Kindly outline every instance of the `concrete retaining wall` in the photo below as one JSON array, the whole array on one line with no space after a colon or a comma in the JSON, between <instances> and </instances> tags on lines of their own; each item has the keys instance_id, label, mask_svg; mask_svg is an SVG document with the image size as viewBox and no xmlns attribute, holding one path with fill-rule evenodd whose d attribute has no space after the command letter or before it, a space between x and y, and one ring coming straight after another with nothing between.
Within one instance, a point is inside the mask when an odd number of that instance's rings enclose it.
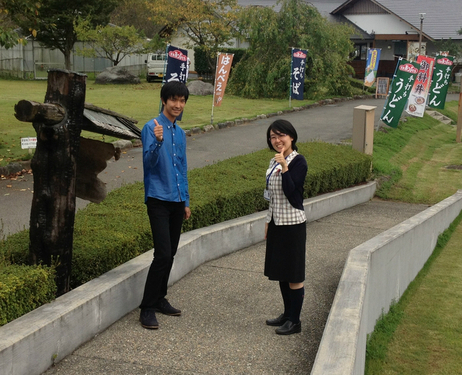
<instances>
[{"instance_id":1,"label":"concrete retaining wall","mask_svg":"<svg viewBox=\"0 0 462 375\"><path fill-rule=\"evenodd\" d=\"M345 265L312 370L311 375L337 375L364 374L366 342L367 335L373 331L377 320L383 312L388 312L391 303L398 300L411 282L422 268L434 250L438 236L449 226L462 210L462 189L455 194L435 205L353 249L350 253Z\"/></svg>"},{"instance_id":2,"label":"concrete retaining wall","mask_svg":"<svg viewBox=\"0 0 462 375\"><path fill-rule=\"evenodd\" d=\"M152 250L85 284L47 304L7 324L0 328L0 365L1 373L13 375L27 375L40 374L49 368L54 362L58 362L71 353L78 347L137 307L141 300L146 276L153 257ZM203 263L249 246L264 240L264 225L266 212L262 212L186 233L182 235L169 283L172 284ZM308 220L312 221L336 212L370 200L374 195L376 184L372 182L365 185L327 194L306 200L304 204Z\"/></svg>"}]
</instances>

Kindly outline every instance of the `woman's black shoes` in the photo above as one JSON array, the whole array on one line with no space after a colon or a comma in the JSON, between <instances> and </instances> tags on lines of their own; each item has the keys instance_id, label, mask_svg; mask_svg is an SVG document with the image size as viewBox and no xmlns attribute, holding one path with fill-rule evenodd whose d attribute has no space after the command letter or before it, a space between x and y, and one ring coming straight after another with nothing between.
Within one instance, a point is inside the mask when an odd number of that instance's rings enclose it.
<instances>
[{"instance_id":1,"label":"woman's black shoes","mask_svg":"<svg viewBox=\"0 0 462 375\"><path fill-rule=\"evenodd\" d=\"M287 317L282 314L278 317L273 319L266 320L266 324L270 326L281 326L289 320L289 317Z\"/></svg>"},{"instance_id":2,"label":"woman's black shoes","mask_svg":"<svg viewBox=\"0 0 462 375\"><path fill-rule=\"evenodd\" d=\"M301 331L301 322L300 322L296 324L289 320L287 320L283 325L275 330L276 333L280 335L288 335L298 333L302 332Z\"/></svg>"}]
</instances>

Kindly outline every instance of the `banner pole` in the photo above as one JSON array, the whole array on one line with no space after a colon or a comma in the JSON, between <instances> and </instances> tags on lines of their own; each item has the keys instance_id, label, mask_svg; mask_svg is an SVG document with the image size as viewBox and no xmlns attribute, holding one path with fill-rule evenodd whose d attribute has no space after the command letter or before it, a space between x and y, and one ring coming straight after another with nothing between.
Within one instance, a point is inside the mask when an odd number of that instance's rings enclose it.
<instances>
[{"instance_id":1,"label":"banner pole","mask_svg":"<svg viewBox=\"0 0 462 375\"><path fill-rule=\"evenodd\" d=\"M166 73L168 60L168 51L170 44L168 44L167 43L165 52L166 58L164 64L163 74L162 79L162 86L166 83L165 80ZM163 99L160 99L159 108L159 114L161 113L163 109L162 100Z\"/></svg>"},{"instance_id":2,"label":"banner pole","mask_svg":"<svg viewBox=\"0 0 462 375\"><path fill-rule=\"evenodd\" d=\"M220 51L217 55L216 68L214 82L213 100L212 103L211 119L211 123L213 126L213 118L214 108L215 100L216 82L217 72L219 61L219 55L221 54Z\"/></svg>"},{"instance_id":3,"label":"banner pole","mask_svg":"<svg viewBox=\"0 0 462 375\"><path fill-rule=\"evenodd\" d=\"M462 124L462 83L460 83L459 101L458 106L458 116L457 127L456 142L459 143L461 142Z\"/></svg>"},{"instance_id":4,"label":"banner pole","mask_svg":"<svg viewBox=\"0 0 462 375\"><path fill-rule=\"evenodd\" d=\"M364 95L365 87L365 82L367 71L367 64L368 58L366 58L366 63L365 76L363 80L363 87L362 91ZM367 56L369 56L369 52L370 48L368 46L367 51Z\"/></svg>"},{"instance_id":5,"label":"banner pole","mask_svg":"<svg viewBox=\"0 0 462 375\"><path fill-rule=\"evenodd\" d=\"M290 73L290 77L289 94L289 108L291 108L291 99L292 83L292 79L293 61L293 52L294 48L292 46L291 51L291 58Z\"/></svg>"},{"instance_id":6,"label":"banner pole","mask_svg":"<svg viewBox=\"0 0 462 375\"><path fill-rule=\"evenodd\" d=\"M404 58L400 57L398 58L398 62L395 68L394 75L393 73L393 78L389 86L389 90L387 95L384 107L381 114L380 118L382 118L383 115L387 104L388 98L392 90L392 86L397 73L397 71L403 59Z\"/></svg>"}]
</instances>

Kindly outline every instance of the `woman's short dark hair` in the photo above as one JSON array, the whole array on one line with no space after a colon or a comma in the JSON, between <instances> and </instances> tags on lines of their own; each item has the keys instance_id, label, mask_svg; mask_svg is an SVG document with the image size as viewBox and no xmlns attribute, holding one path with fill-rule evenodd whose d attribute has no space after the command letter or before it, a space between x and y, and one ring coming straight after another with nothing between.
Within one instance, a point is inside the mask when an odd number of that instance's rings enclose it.
<instances>
[{"instance_id":1,"label":"woman's short dark hair","mask_svg":"<svg viewBox=\"0 0 462 375\"><path fill-rule=\"evenodd\" d=\"M296 151L299 148L295 145L298 138L297 132L293 126L289 121L280 119L273 122L269 127L267 131L267 143L270 149L276 151L273 147L271 142L270 135L270 130L277 135L285 134L293 138L292 145L292 149Z\"/></svg>"},{"instance_id":2,"label":"woman's short dark hair","mask_svg":"<svg viewBox=\"0 0 462 375\"><path fill-rule=\"evenodd\" d=\"M189 95L189 90L185 84L181 82L177 81L172 81L164 84L161 89L160 95L163 102L166 103L168 99L172 99L176 96L177 97L184 97L185 99L185 103L188 99Z\"/></svg>"}]
</instances>

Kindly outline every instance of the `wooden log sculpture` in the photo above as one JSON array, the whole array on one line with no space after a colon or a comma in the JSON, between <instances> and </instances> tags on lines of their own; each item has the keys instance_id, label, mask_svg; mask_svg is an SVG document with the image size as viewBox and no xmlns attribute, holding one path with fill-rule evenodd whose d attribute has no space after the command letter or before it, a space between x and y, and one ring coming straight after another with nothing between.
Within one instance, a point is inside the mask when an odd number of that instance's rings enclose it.
<instances>
[{"instance_id":1,"label":"wooden log sculpture","mask_svg":"<svg viewBox=\"0 0 462 375\"><path fill-rule=\"evenodd\" d=\"M19 107L15 107L18 119L27 118L32 121L37 134L37 147L31 163L34 179L34 190L30 221L30 245L29 250L31 263L51 265L56 266L56 280L58 288L57 295L65 294L70 288L70 281L75 213L76 189L76 163L79 149L81 126L83 119L86 83L86 76L77 73L61 70L50 70L48 77L48 83L45 104L31 102L27 103L18 103Z\"/></svg>"}]
</instances>

